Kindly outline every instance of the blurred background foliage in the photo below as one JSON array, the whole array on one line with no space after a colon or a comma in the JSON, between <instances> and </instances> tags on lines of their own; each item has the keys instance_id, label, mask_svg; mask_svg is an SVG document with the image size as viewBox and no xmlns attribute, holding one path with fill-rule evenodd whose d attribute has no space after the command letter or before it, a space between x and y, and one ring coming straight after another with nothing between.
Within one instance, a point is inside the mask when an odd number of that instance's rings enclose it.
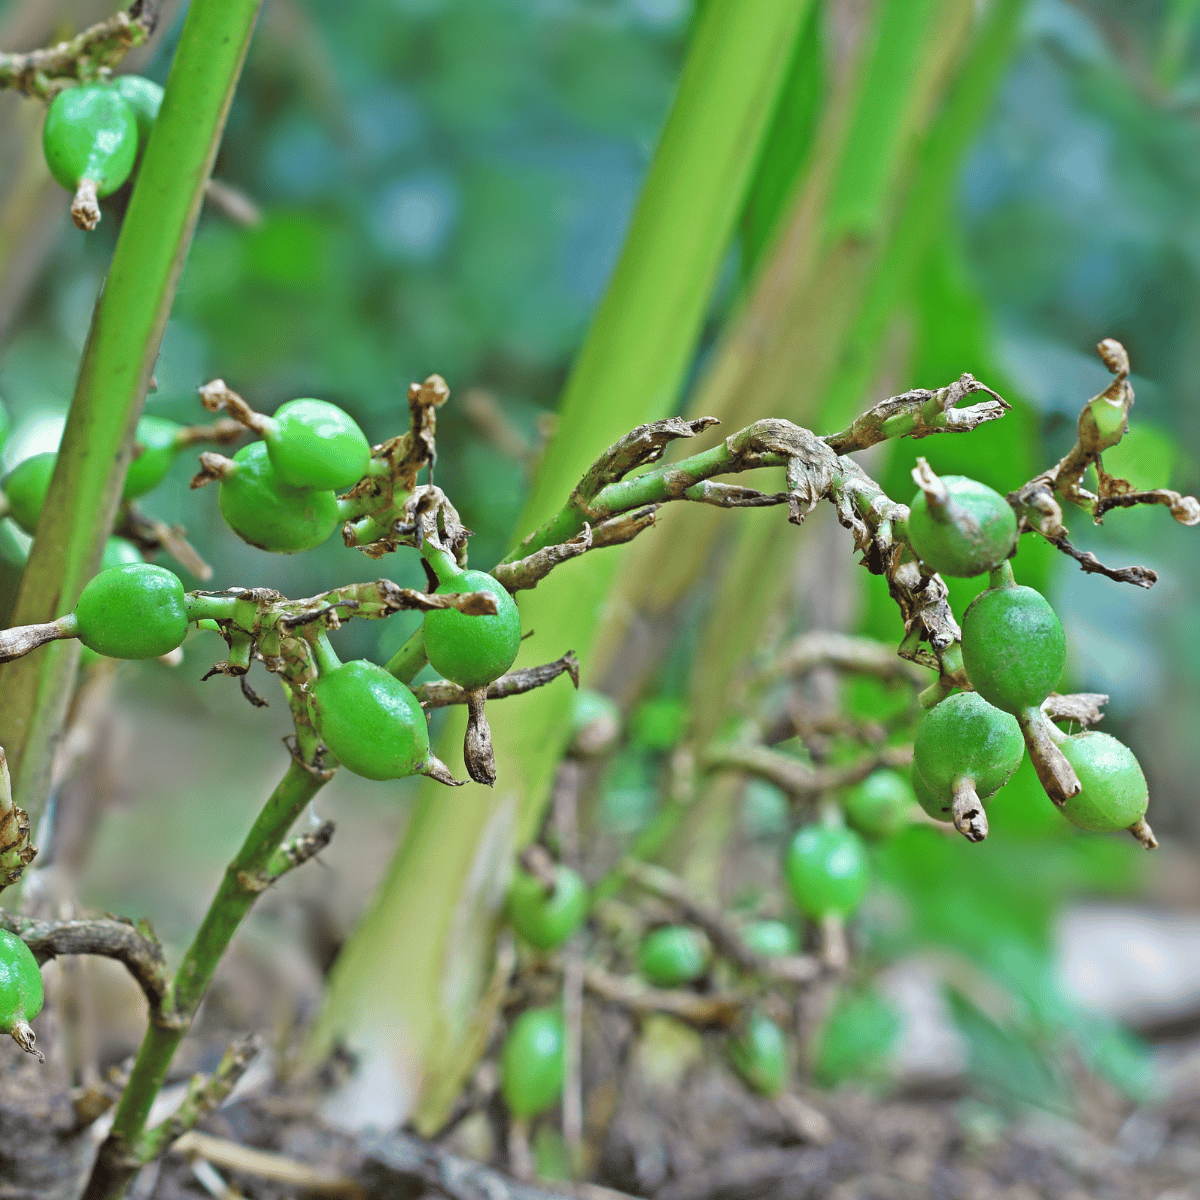
<instances>
[{"instance_id":1,"label":"blurred background foliage","mask_svg":"<svg viewBox=\"0 0 1200 1200\"><path fill-rule=\"evenodd\" d=\"M456 395L440 416L438 478L473 531L472 562L490 567L509 547L542 434L611 268L671 97L694 14L689 0L400 0L366 5L270 0L235 103L215 174L261 205L262 221L246 228L206 210L188 262L146 410L183 421L204 419L194 389L218 374L264 411L291 397L316 394L346 406L376 441L403 430L406 384L437 370ZM1133 432L1105 461L1145 485L1200 488L1200 20L1186 0L1030 0L997 98L956 174L946 219L886 318L890 390L945 384L968 369L1015 403L1010 416L971 435L921 443L935 470L968 474L1007 492L1068 448L1080 404L1108 380L1092 348L1105 335L1123 340L1135 366ZM1027 765L993 807L993 838L974 849L914 827L877 851L878 895L864 918L865 963L828 1023L816 1069L825 1082L877 1073L898 1025L869 983L876 968L933 945L951 949L1021 1001L1002 1021L963 986L949 997L978 1076L1016 1098L1055 1105L1066 1085L1055 1065L1065 1040L1118 1085L1135 1093L1147 1085L1139 1049L1113 1027L1076 1011L1052 972L1055 916L1071 896L1129 890L1143 865L1130 844L1074 834L1049 807ZM1155 830L1186 843L1199 834L1195 796L1200 740L1200 558L1188 533L1157 511L1116 512L1102 529L1072 520L1075 543L1114 564L1147 563L1161 575L1150 593L1089 575L1025 538L1017 577L1046 589L1065 620L1071 652L1065 687L1112 694L1106 728L1134 745L1151 779ZM14 421L4 466L55 444L91 312L118 226L119 195L96 235L74 231L58 192L43 263L1 315L0 393ZM167 938L184 936L194 907L245 823L233 813L184 823L203 789L176 787L176 770L150 764L134 810L116 813L103 833L84 902L154 916ZM225 681L196 682L219 647L204 634L190 642L182 669L133 668L122 679L143 755L163 748L223 780L222 809L250 812L278 758L273 717L243 709ZM271 585L294 597L378 574L378 565L336 541L300 558L269 557L237 540L218 519L215 489L189 493L190 460L143 507L168 522L181 522L216 574L210 586ZM666 751L682 737L698 617L689 618L634 718L626 746L605 772L596 822L617 843L640 836L659 810ZM390 847L372 821L400 830L405 792L340 781L327 806L367 829L374 856L341 866L358 877L346 921L377 881ZM790 173L775 181L762 174L723 274L697 372L762 247ZM741 836L760 846L781 846L788 829L780 798L757 784L743 798ZM854 572L858 629L896 643L900 624L880 579ZM385 624L352 623L341 636L347 653L386 659L416 623L403 615ZM896 443L870 466L895 499L910 498L914 444ZM807 145L820 70L793 79L791 144ZM181 895L167 896L136 865L148 856L178 865ZM885 688L857 683L845 697L852 711L877 716L890 702ZM163 711L205 732L202 753L163 733ZM398 555L384 568L405 585L423 581L415 555ZM142 71L162 81L179 21L173 27ZM960 615L978 582L952 581L953 607ZM14 532L6 530L5 596L13 589ZM9 0L0 21L13 21L22 4ZM854 409L884 395L871 385Z\"/></svg>"}]
</instances>

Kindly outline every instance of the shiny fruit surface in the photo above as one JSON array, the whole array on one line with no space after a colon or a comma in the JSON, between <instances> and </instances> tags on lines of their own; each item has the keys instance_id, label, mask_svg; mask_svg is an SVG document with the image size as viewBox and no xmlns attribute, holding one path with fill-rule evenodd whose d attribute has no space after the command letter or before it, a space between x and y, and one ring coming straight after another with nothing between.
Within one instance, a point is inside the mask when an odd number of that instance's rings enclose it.
<instances>
[{"instance_id":1,"label":"shiny fruit surface","mask_svg":"<svg viewBox=\"0 0 1200 1200\"><path fill-rule=\"evenodd\" d=\"M169 472L178 452L177 439L182 427L175 422L160 417L144 416L138 422L134 446L134 457L130 460L123 491L123 499L128 500L144 495L161 484Z\"/></svg>"},{"instance_id":2,"label":"shiny fruit surface","mask_svg":"<svg viewBox=\"0 0 1200 1200\"><path fill-rule=\"evenodd\" d=\"M9 515L23 531L32 536L35 532L49 487L57 456L54 452L45 452L23 460L15 466L3 480L3 489L10 506Z\"/></svg>"},{"instance_id":3,"label":"shiny fruit surface","mask_svg":"<svg viewBox=\"0 0 1200 1200\"><path fill-rule=\"evenodd\" d=\"M55 96L48 108L43 133L44 156L51 174L62 187L73 193L83 178L94 180L98 197L107 196L121 186L131 173L137 154L137 122L134 112L116 89L109 84L86 84L64 89Z\"/></svg>"},{"instance_id":4,"label":"shiny fruit surface","mask_svg":"<svg viewBox=\"0 0 1200 1200\"><path fill-rule=\"evenodd\" d=\"M925 491L919 491L913 499L907 525L909 542L920 559L935 572L952 577L970 577L985 573L1010 556L1017 545L1017 521L1013 510L1004 497L984 484L963 476L944 476L941 481L946 486L951 504L958 507L971 521L970 531L954 523L949 514L929 503Z\"/></svg>"},{"instance_id":5,"label":"shiny fruit surface","mask_svg":"<svg viewBox=\"0 0 1200 1200\"><path fill-rule=\"evenodd\" d=\"M559 865L555 871L556 885L550 893L537 877L521 869L517 870L508 895L508 913L513 928L529 944L539 950L548 951L563 945L580 926L587 914L589 899L588 890L582 877L570 867Z\"/></svg>"},{"instance_id":6,"label":"shiny fruit surface","mask_svg":"<svg viewBox=\"0 0 1200 1200\"><path fill-rule=\"evenodd\" d=\"M309 699L315 727L325 745L343 766L354 773L372 780L398 779L419 773L428 759L430 746L425 715L411 690L376 663L357 659L320 673L310 686Z\"/></svg>"},{"instance_id":7,"label":"shiny fruit surface","mask_svg":"<svg viewBox=\"0 0 1200 1200\"><path fill-rule=\"evenodd\" d=\"M102 571L85 586L75 608L80 640L87 648L107 657L123 659L145 659L167 654L183 643L188 625L183 585L177 576L168 569L148 563L130 563Z\"/></svg>"},{"instance_id":8,"label":"shiny fruit surface","mask_svg":"<svg viewBox=\"0 0 1200 1200\"><path fill-rule=\"evenodd\" d=\"M37 961L25 942L8 930L0 929L0 1032L10 1033L17 1022L31 1022L41 1011L44 1000L43 982Z\"/></svg>"},{"instance_id":9,"label":"shiny fruit surface","mask_svg":"<svg viewBox=\"0 0 1200 1200\"><path fill-rule=\"evenodd\" d=\"M730 1043L729 1052L732 1064L750 1088L763 1095L774 1096L784 1091L787 1085L789 1073L789 1055L786 1037L777 1023L758 1010L753 1010L746 1018L743 1029Z\"/></svg>"},{"instance_id":10,"label":"shiny fruit surface","mask_svg":"<svg viewBox=\"0 0 1200 1200\"><path fill-rule=\"evenodd\" d=\"M1051 605L1033 588L1017 585L988 589L975 598L962 618L962 656L967 675L976 691L991 705L1014 714L1040 705L1057 686L1065 664L1066 644L1063 628Z\"/></svg>"},{"instance_id":11,"label":"shiny fruit surface","mask_svg":"<svg viewBox=\"0 0 1200 1200\"><path fill-rule=\"evenodd\" d=\"M961 779L971 779L978 798L990 797L1005 784L1020 765L1024 754L1025 743L1015 717L987 703L977 692L965 692L952 695L936 705L923 716L914 741L914 766L939 802L951 803L956 782Z\"/></svg>"},{"instance_id":12,"label":"shiny fruit surface","mask_svg":"<svg viewBox=\"0 0 1200 1200\"><path fill-rule=\"evenodd\" d=\"M279 478L296 488L342 491L353 487L366 473L370 456L370 445L358 424L340 407L322 400L304 398L285 403L274 414L271 428L263 435L272 461Z\"/></svg>"},{"instance_id":13,"label":"shiny fruit surface","mask_svg":"<svg viewBox=\"0 0 1200 1200\"><path fill-rule=\"evenodd\" d=\"M312 549L326 541L339 522L337 501L332 491L301 490L286 483L277 476L264 443L260 441L243 447L232 457L237 469L220 483L219 508L226 523L243 540L262 549L277 553L295 553Z\"/></svg>"},{"instance_id":14,"label":"shiny fruit surface","mask_svg":"<svg viewBox=\"0 0 1200 1200\"><path fill-rule=\"evenodd\" d=\"M899 772L886 768L879 768L860 783L847 791L842 801L847 820L854 829L869 838L883 838L893 835L905 826L915 800L912 789L907 779Z\"/></svg>"},{"instance_id":15,"label":"shiny fruit surface","mask_svg":"<svg viewBox=\"0 0 1200 1200\"><path fill-rule=\"evenodd\" d=\"M707 937L700 931L684 924L658 927L644 936L638 950L638 967L645 979L656 987L667 988L677 987L697 980L707 971L711 956L711 949Z\"/></svg>"},{"instance_id":16,"label":"shiny fruit surface","mask_svg":"<svg viewBox=\"0 0 1200 1200\"><path fill-rule=\"evenodd\" d=\"M503 586L491 575L478 571L463 571L437 588L437 595L485 591L495 595L498 611L495 615L471 616L450 608L430 611L424 616L425 646L430 664L445 678L469 690L483 687L505 673L515 660L521 642L521 620L515 601Z\"/></svg>"},{"instance_id":17,"label":"shiny fruit surface","mask_svg":"<svg viewBox=\"0 0 1200 1200\"><path fill-rule=\"evenodd\" d=\"M516 1017L502 1047L500 1058L502 1095L510 1112L523 1120L533 1117L552 1107L560 1099L564 1081L565 1030L561 1013L555 1008L530 1008Z\"/></svg>"},{"instance_id":18,"label":"shiny fruit surface","mask_svg":"<svg viewBox=\"0 0 1200 1200\"><path fill-rule=\"evenodd\" d=\"M819 824L810 824L800 829L792 840L785 855L784 872L791 893L798 907L809 916L819 918L830 914L847 916L859 906L868 888L870 876L866 846L858 834L848 828Z\"/></svg>"},{"instance_id":19,"label":"shiny fruit surface","mask_svg":"<svg viewBox=\"0 0 1200 1200\"><path fill-rule=\"evenodd\" d=\"M1129 828L1145 814L1148 806L1148 786L1138 760L1130 749L1114 737L1098 731L1087 731L1068 738L1060 743L1060 748L1075 770L1081 785L1081 791L1066 801L1061 810L1066 818L1078 827L1088 830L1106 832Z\"/></svg>"}]
</instances>

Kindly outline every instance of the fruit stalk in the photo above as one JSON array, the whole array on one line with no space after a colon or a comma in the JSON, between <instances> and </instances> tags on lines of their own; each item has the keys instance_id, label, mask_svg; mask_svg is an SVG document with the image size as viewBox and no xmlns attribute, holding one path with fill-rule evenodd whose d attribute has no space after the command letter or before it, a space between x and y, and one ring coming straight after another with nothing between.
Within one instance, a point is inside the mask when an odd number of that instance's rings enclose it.
<instances>
[{"instance_id":1,"label":"fruit stalk","mask_svg":"<svg viewBox=\"0 0 1200 1200\"><path fill-rule=\"evenodd\" d=\"M206 915L169 988L163 1013L155 1014L144 1039L116 1113L111 1131L103 1145L82 1200L118 1200L140 1165L135 1153L151 1107L162 1085L176 1049L189 1028L218 963L235 932L267 883L272 860L295 820L331 775L294 758L227 870Z\"/></svg>"},{"instance_id":2,"label":"fruit stalk","mask_svg":"<svg viewBox=\"0 0 1200 1200\"><path fill-rule=\"evenodd\" d=\"M13 624L42 624L73 607L84 585L94 575L116 511L130 457L134 431L150 381L179 278L261 0L194 0L184 21L161 108L142 161L105 285L97 303L54 473L13 616ZM61 729L80 653L75 642L59 643L0 671L0 740L10 755L16 799L36 823L47 791L54 747Z\"/></svg>"}]
</instances>

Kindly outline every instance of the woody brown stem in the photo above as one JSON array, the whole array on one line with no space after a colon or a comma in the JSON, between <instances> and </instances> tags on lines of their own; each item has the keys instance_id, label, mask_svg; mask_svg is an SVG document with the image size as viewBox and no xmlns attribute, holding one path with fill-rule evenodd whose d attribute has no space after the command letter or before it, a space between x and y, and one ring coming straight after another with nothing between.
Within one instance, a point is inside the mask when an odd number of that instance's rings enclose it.
<instances>
[{"instance_id":1,"label":"woody brown stem","mask_svg":"<svg viewBox=\"0 0 1200 1200\"><path fill-rule=\"evenodd\" d=\"M1071 798L1081 792L1081 785L1074 770L1054 738L1058 732L1040 708L1031 708L1016 716L1037 775L1048 797L1060 808Z\"/></svg>"},{"instance_id":2,"label":"woody brown stem","mask_svg":"<svg viewBox=\"0 0 1200 1200\"><path fill-rule=\"evenodd\" d=\"M970 842L979 842L985 839L988 833L988 821L981 802L976 793L973 779L967 777L957 780L954 788L952 810L954 827Z\"/></svg>"}]
</instances>

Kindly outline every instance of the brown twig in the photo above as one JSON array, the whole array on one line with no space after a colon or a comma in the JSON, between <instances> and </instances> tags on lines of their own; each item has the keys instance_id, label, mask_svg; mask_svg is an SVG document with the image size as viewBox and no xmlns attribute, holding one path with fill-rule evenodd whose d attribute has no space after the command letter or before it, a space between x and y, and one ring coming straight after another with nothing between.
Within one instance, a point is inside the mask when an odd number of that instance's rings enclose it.
<instances>
[{"instance_id":1,"label":"brown twig","mask_svg":"<svg viewBox=\"0 0 1200 1200\"><path fill-rule=\"evenodd\" d=\"M36 921L0 910L0 926L21 937L40 963L66 954L87 954L113 958L125 966L138 984L149 1002L152 1016L162 1010L167 986L166 966L161 946L147 925L138 926L124 920L113 918L85 918L62 920Z\"/></svg>"},{"instance_id":2,"label":"brown twig","mask_svg":"<svg viewBox=\"0 0 1200 1200\"><path fill-rule=\"evenodd\" d=\"M967 373L957 381L938 390L916 389L880 402L854 420L850 427L836 434L826 435L824 439L838 454L852 453L891 438L908 437L916 439L940 433L969 431L986 422L1000 418L1011 406L997 393ZM977 393L984 393L993 398L965 408L956 407L964 398Z\"/></svg>"},{"instance_id":3,"label":"brown twig","mask_svg":"<svg viewBox=\"0 0 1200 1200\"><path fill-rule=\"evenodd\" d=\"M24 53L0 53L0 88L12 88L47 102L67 87L99 78L103 70L115 67L131 49L144 43L154 30L162 0L135 0L128 8L86 29L74 37L53 46Z\"/></svg>"},{"instance_id":4,"label":"brown twig","mask_svg":"<svg viewBox=\"0 0 1200 1200\"><path fill-rule=\"evenodd\" d=\"M210 1114L226 1099L262 1048L262 1038L251 1033L229 1046L213 1073L207 1077L195 1075L190 1082L184 1101L171 1117L144 1133L133 1149L133 1156L143 1164L151 1162L162 1154L170 1144Z\"/></svg>"},{"instance_id":5,"label":"brown twig","mask_svg":"<svg viewBox=\"0 0 1200 1200\"><path fill-rule=\"evenodd\" d=\"M568 1196L578 1200L636 1200L627 1194L593 1184L568 1185L552 1190L539 1185L516 1181L485 1164L463 1157L406 1133L400 1132L389 1135L369 1134L359 1140L364 1153L363 1181L370 1195L397 1195L400 1187L411 1188L413 1184L435 1191L451 1200L565 1200Z\"/></svg>"},{"instance_id":6,"label":"brown twig","mask_svg":"<svg viewBox=\"0 0 1200 1200\"><path fill-rule=\"evenodd\" d=\"M189 1158L201 1158L224 1170L255 1177L309 1194L340 1195L358 1198L366 1195L360 1182L347 1177L328 1174L298 1160L192 1130L179 1136L169 1148L170 1153Z\"/></svg>"},{"instance_id":7,"label":"brown twig","mask_svg":"<svg viewBox=\"0 0 1200 1200\"><path fill-rule=\"evenodd\" d=\"M585 989L601 1000L637 1014L663 1013L702 1027L730 1025L735 1021L749 998L749 992L702 995L692 991L658 989L647 986L634 978L615 975L594 964L584 964L583 977Z\"/></svg>"},{"instance_id":8,"label":"brown twig","mask_svg":"<svg viewBox=\"0 0 1200 1200\"><path fill-rule=\"evenodd\" d=\"M560 659L550 663L511 672L492 682L487 689L487 700L496 700L523 693L546 684L563 674L568 674L578 688L578 661L573 652L569 652ZM458 685L445 680L437 680L415 687L414 693L424 708L429 709L467 703L468 692Z\"/></svg>"},{"instance_id":9,"label":"brown twig","mask_svg":"<svg viewBox=\"0 0 1200 1200\"><path fill-rule=\"evenodd\" d=\"M734 770L761 777L794 797L803 799L858 783L880 767L905 770L912 759L912 746L881 747L873 754L850 764L826 767L814 767L798 759L761 745L732 743L709 746L700 756L700 765L710 770Z\"/></svg>"}]
</instances>

